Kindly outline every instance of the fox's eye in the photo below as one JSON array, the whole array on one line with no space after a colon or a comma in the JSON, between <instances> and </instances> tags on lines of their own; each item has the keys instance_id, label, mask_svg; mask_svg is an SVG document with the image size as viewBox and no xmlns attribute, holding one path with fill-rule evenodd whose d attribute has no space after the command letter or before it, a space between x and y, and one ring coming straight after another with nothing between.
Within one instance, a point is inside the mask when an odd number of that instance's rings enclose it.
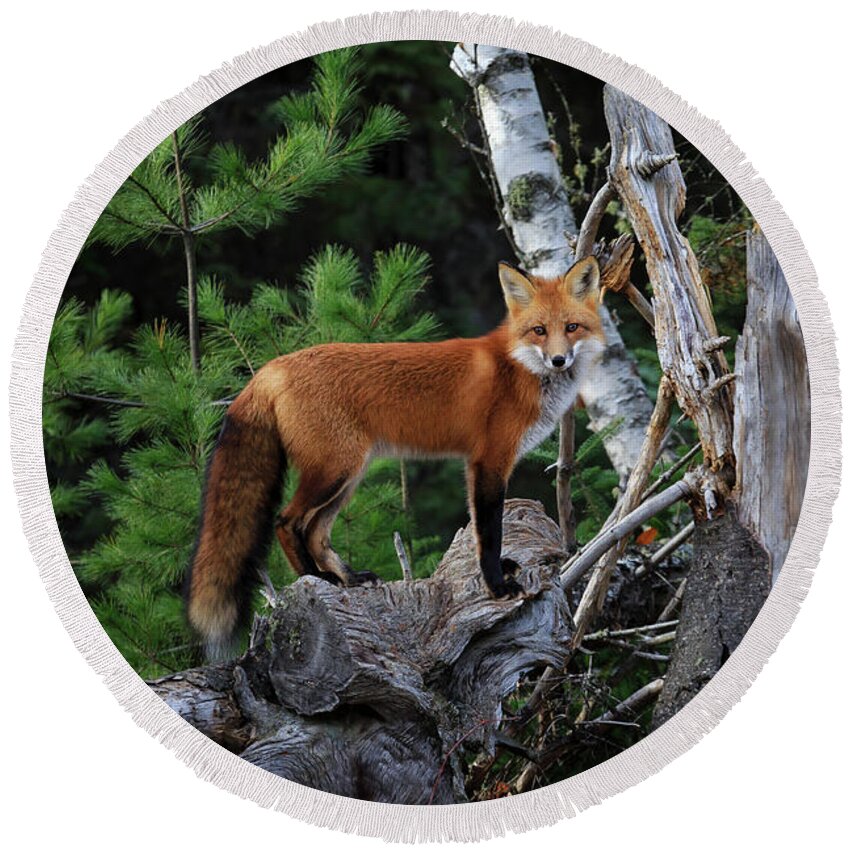
<instances>
[{"instance_id":1,"label":"fox's eye","mask_svg":"<svg viewBox=\"0 0 850 850\"><path fill-rule=\"evenodd\" d=\"M576 331L578 329L579 325L576 323L570 323L566 325L566 332L568 333L572 333Z\"/></svg>"},{"instance_id":2,"label":"fox's eye","mask_svg":"<svg viewBox=\"0 0 850 850\"><path fill-rule=\"evenodd\" d=\"M537 336L542 336L546 334L546 328L543 326L535 326L532 330Z\"/></svg>"}]
</instances>

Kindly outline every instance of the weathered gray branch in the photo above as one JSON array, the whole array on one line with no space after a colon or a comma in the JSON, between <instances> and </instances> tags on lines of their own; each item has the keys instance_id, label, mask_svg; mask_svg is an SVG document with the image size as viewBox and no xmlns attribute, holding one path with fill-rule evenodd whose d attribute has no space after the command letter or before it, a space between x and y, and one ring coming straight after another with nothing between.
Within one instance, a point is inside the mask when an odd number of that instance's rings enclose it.
<instances>
[{"instance_id":1,"label":"weathered gray branch","mask_svg":"<svg viewBox=\"0 0 850 850\"><path fill-rule=\"evenodd\" d=\"M593 251L593 246L603 217L610 202L616 198L616 193L607 181L599 190L592 201L586 213L576 240L575 253L577 259L589 256Z\"/></svg>"},{"instance_id":2,"label":"weathered gray branch","mask_svg":"<svg viewBox=\"0 0 850 850\"><path fill-rule=\"evenodd\" d=\"M160 679L151 686L190 723L246 759L281 776L332 793L378 801L416 804L459 802L465 800L458 742L492 750L503 701L524 671L563 662L570 643L569 612L557 575L564 552L558 527L535 501L513 500L505 505L503 553L521 565L519 579L527 591L524 599L492 600L482 584L472 529L460 530L432 578L394 582L377 587L341 588L309 576L284 589L267 620L255 628L253 648L240 660Z\"/></svg>"},{"instance_id":3,"label":"weathered gray branch","mask_svg":"<svg viewBox=\"0 0 850 850\"><path fill-rule=\"evenodd\" d=\"M633 250L633 240L629 234L623 234L609 246L603 245L598 247L596 252L603 266L602 292L610 290L623 294L653 329L655 324L652 307L643 294L635 287L630 278ZM583 221L575 245L575 258L581 259L593 253L599 228L608 204L616 197L616 193L610 183L606 182L600 189L592 201Z\"/></svg>"},{"instance_id":4,"label":"weathered gray branch","mask_svg":"<svg viewBox=\"0 0 850 850\"><path fill-rule=\"evenodd\" d=\"M596 563L602 555L648 520L677 502L683 500L691 494L694 481L687 476L665 490L646 500L634 510L615 523L606 527L575 556L563 566L561 573L561 584L565 591L571 589Z\"/></svg>"},{"instance_id":5,"label":"weathered gray branch","mask_svg":"<svg viewBox=\"0 0 850 850\"><path fill-rule=\"evenodd\" d=\"M695 529L695 523L691 521L659 548L650 558L650 566L654 567L661 563L690 537Z\"/></svg>"},{"instance_id":6,"label":"weathered gray branch","mask_svg":"<svg viewBox=\"0 0 850 850\"><path fill-rule=\"evenodd\" d=\"M710 303L695 256L687 239L679 230L676 222L685 204L685 185L677 162L670 127L647 108L609 84L604 89L605 114L611 136L612 149L609 179L619 196L644 253L652 286L658 353L663 372L671 378L680 408L695 424L700 435L706 467L718 476L713 485L725 497L734 482L734 459L731 388L714 389L718 381L729 373L723 352L708 344L718 337ZM653 171L645 166L650 160L661 168Z\"/></svg>"},{"instance_id":7,"label":"weathered gray branch","mask_svg":"<svg viewBox=\"0 0 850 850\"><path fill-rule=\"evenodd\" d=\"M576 538L577 520L572 498L572 477L575 466L575 412L572 406L563 416L560 423L556 480L556 491L558 518L563 539L568 552L574 552L576 548Z\"/></svg>"},{"instance_id":8,"label":"weathered gray branch","mask_svg":"<svg viewBox=\"0 0 850 850\"><path fill-rule=\"evenodd\" d=\"M701 450L700 444L695 444L680 458L662 473L658 477L644 492L641 498L645 499L652 495L664 486L676 473L690 462Z\"/></svg>"},{"instance_id":9,"label":"weathered gray branch","mask_svg":"<svg viewBox=\"0 0 850 850\"><path fill-rule=\"evenodd\" d=\"M660 451L663 438L671 414L673 395L669 381L665 375L660 382L655 405L639 456L615 512L617 524L612 524L602 531L600 538L610 538L621 522L630 514L638 510L642 494L646 487ZM610 575L625 547L624 538L617 538L597 565L586 587L575 615L575 634L573 638L574 646L580 642L594 615L602 609Z\"/></svg>"},{"instance_id":10,"label":"weathered gray branch","mask_svg":"<svg viewBox=\"0 0 850 850\"><path fill-rule=\"evenodd\" d=\"M402 539L400 533L396 531L393 535L394 546L400 565L402 572L403 581L412 581L412 571L409 559Z\"/></svg>"}]
</instances>

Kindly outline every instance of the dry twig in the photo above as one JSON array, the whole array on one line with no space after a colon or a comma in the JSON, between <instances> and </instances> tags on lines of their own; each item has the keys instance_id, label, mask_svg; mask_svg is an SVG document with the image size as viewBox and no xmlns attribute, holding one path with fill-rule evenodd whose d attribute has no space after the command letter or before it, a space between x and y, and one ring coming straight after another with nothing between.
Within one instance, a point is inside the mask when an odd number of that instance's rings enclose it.
<instances>
[{"instance_id":1,"label":"dry twig","mask_svg":"<svg viewBox=\"0 0 850 850\"><path fill-rule=\"evenodd\" d=\"M400 533L394 530L393 537L394 546L400 564L404 581L409 582L413 580L411 565L403 542Z\"/></svg>"}]
</instances>

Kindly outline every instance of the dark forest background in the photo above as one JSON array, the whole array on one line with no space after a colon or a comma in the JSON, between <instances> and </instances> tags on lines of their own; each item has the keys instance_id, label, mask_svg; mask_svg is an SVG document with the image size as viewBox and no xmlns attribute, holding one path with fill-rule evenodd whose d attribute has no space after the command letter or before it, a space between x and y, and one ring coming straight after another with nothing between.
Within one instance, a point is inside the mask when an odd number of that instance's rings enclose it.
<instances>
[{"instance_id":1,"label":"dark forest background","mask_svg":"<svg viewBox=\"0 0 850 850\"><path fill-rule=\"evenodd\" d=\"M185 343L185 260L177 240L144 239L117 250L104 242L87 245L70 274L63 300L65 328L56 331L45 396L46 459L63 539L85 590L111 637L140 673L148 677L189 666L199 655L181 620L179 581L197 519L198 469L172 503L150 504L156 481L134 491L134 476L152 474L151 454L166 438L148 425L127 426L127 411L107 401L114 396L94 390L101 348L120 358L131 349L136 353L103 369L135 368L140 329L179 348ZM515 258L500 227L489 185L460 139L477 137L468 86L449 68L451 44L409 41L365 46L360 51L358 107L387 104L403 116L408 126L402 136L373 149L363 172L342 177L292 211L249 233L235 226L197 243L198 268L217 281L228 304L246 305L262 283L296 294L305 268L327 244L350 249L363 269L371 268L375 252L390 252L402 242L428 255L427 283L409 294L417 315L432 312L440 324L435 336L474 336L488 331L503 318L503 304L496 273L498 260ZM359 524L355 567L398 577L390 536L401 525L419 575L427 573L467 518L461 463L407 463L404 517L385 513L387 502L399 499L397 469L378 470L380 489ZM681 222L707 276L720 332L735 337L742 322L745 303L744 233L749 215L723 178L682 138L676 142L690 195ZM602 111L602 82L564 65L534 57L533 67L577 220L605 178L609 136ZM274 71L222 98L198 116L206 144L233 143L251 160L264 156L282 124L275 105L283 95L310 91L316 64L312 58ZM579 415L579 438L585 485L575 494L585 540L612 506L616 476ZM620 331L652 393L660 375L651 334L625 301L606 300L621 321ZM538 499L555 515L555 489L539 456L519 466L508 494ZM601 229L609 237L629 228L613 203ZM112 316L100 303L104 289L130 296ZM294 579L278 553L272 553L272 577L278 584ZM76 357L80 359L78 387L56 369ZM204 461L220 410L211 415L198 455ZM632 280L646 292L645 274L641 260L636 263ZM199 180L205 176L202 155L190 162ZM164 582L153 581L159 562L167 563ZM184 500L186 515L177 522L175 504ZM121 562L145 563L139 574ZM144 456L145 470L133 465Z\"/></svg>"}]
</instances>

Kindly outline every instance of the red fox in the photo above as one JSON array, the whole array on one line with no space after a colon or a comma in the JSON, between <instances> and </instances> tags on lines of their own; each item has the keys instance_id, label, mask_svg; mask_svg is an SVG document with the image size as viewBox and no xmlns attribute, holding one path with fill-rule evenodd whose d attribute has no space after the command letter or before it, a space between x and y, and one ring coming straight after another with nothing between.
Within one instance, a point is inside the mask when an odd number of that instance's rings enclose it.
<instances>
[{"instance_id":1,"label":"red fox","mask_svg":"<svg viewBox=\"0 0 850 850\"><path fill-rule=\"evenodd\" d=\"M229 652L235 632L250 612L250 594L262 571L287 466L300 473L298 488L277 519L277 535L291 567L300 575L317 575L345 586L377 582L372 572L355 572L331 547L331 530L339 512L351 498L372 457L460 457L466 459L468 504L476 533L479 563L485 585L494 598L520 595L523 589L512 576L518 565L501 557L503 506L507 481L518 459L547 437L576 397L580 375L602 350L603 335L597 308L600 274L598 260L591 256L574 264L562 277L538 278L504 262L498 270L508 314L503 323L485 337L426 343L323 344L276 358L259 370L229 407L207 470L201 522L187 580L188 617L214 658Z\"/></svg>"}]
</instances>

